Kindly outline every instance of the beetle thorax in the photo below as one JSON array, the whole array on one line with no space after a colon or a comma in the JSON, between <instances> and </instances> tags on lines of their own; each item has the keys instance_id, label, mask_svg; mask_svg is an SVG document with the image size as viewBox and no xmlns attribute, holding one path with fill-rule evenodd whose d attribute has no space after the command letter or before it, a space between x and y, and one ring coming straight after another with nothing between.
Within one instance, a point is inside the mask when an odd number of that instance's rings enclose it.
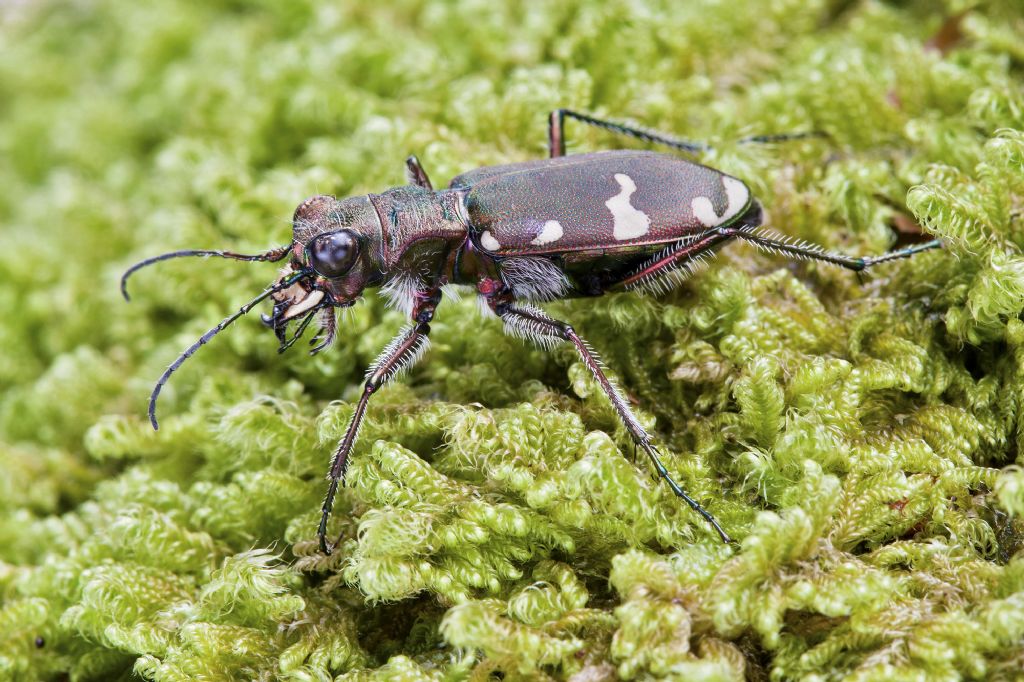
<instances>
[{"instance_id":1,"label":"beetle thorax","mask_svg":"<svg viewBox=\"0 0 1024 682\"><path fill-rule=\"evenodd\" d=\"M370 195L369 199L375 208L383 226L382 263L388 269L399 266L400 262L411 255L410 251L422 251L425 245L428 251L442 250L446 252L459 247L468 235L468 228L462 219L459 204L460 198L458 192L447 190L437 192L414 186L406 186L389 190L379 195Z\"/></svg>"}]
</instances>

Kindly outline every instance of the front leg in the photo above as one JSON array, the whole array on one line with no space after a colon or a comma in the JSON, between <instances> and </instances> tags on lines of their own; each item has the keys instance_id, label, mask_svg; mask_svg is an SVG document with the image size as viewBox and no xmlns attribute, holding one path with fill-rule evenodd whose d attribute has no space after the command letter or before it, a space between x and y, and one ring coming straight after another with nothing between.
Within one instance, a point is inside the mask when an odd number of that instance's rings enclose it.
<instances>
[{"instance_id":1,"label":"front leg","mask_svg":"<svg viewBox=\"0 0 1024 682\"><path fill-rule=\"evenodd\" d=\"M620 391L606 376L596 353L568 324L553 319L537 308L513 302L507 295L496 291L495 295L485 295L491 308L504 322L507 333L534 341L543 347L549 346L551 342L564 341L571 343L610 401L634 442L647 454L659 476L664 479L675 495L682 499L711 525L719 535L723 542L730 543L732 539L721 527L713 515L687 494L668 472L651 440L650 436L633 413Z\"/></svg>"},{"instance_id":2,"label":"front leg","mask_svg":"<svg viewBox=\"0 0 1024 682\"><path fill-rule=\"evenodd\" d=\"M348 457L356 441L370 397L379 389L398 374L412 367L419 359L428 346L429 325L440 296L439 292L432 292L427 295L417 296L417 303L413 313L414 322L393 339L368 369L364 389L345 432L334 454L329 475L329 486L322 508L322 517L317 531L321 551L329 556L333 548L326 541L327 525L339 484L343 485L348 463Z\"/></svg>"}]
</instances>

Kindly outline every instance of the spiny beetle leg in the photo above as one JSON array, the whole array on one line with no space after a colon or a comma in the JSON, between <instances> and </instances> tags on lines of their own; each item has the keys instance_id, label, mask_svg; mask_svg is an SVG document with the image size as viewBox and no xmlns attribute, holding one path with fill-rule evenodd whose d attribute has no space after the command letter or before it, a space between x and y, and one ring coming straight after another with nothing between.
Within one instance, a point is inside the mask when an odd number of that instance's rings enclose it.
<instances>
[{"instance_id":1,"label":"spiny beetle leg","mask_svg":"<svg viewBox=\"0 0 1024 682\"><path fill-rule=\"evenodd\" d=\"M629 126L584 114L567 109L556 109L549 116L548 143L550 158L565 156L566 152L564 127L565 118L572 118L587 124L648 142L664 145L677 150L689 153L695 153L712 149L708 144L680 139L660 133ZM738 144L767 144L813 138L829 138L828 134L820 131L802 131L791 133L752 135L740 139Z\"/></svg>"},{"instance_id":2,"label":"spiny beetle leg","mask_svg":"<svg viewBox=\"0 0 1024 682\"><path fill-rule=\"evenodd\" d=\"M440 298L439 292L432 292L419 298L430 303L419 307L414 313L416 321L393 339L368 369L364 389L344 434L334 454L329 475L329 484L322 508L322 514L318 530L318 538L321 551L329 556L333 549L326 541L327 525L339 485L343 485L348 463L348 458L355 443L371 396L396 375L412 367L426 349L430 328L428 323Z\"/></svg>"},{"instance_id":3,"label":"spiny beetle leg","mask_svg":"<svg viewBox=\"0 0 1024 682\"><path fill-rule=\"evenodd\" d=\"M422 187L429 190L433 190L432 184L425 170L422 166L418 158L414 155L410 155L406 160L406 179L408 184Z\"/></svg>"},{"instance_id":4,"label":"spiny beetle leg","mask_svg":"<svg viewBox=\"0 0 1024 682\"><path fill-rule=\"evenodd\" d=\"M622 279L611 283L607 286L608 290L615 291L644 285L655 281L689 262L699 258L703 254L711 251L722 243L735 237L734 231L714 229L685 242L681 241L656 254L648 261Z\"/></svg>"},{"instance_id":5,"label":"spiny beetle leg","mask_svg":"<svg viewBox=\"0 0 1024 682\"><path fill-rule=\"evenodd\" d=\"M687 494L666 469L657 450L652 443L649 435L633 413L620 391L604 373L600 359L594 350L568 324L553 319L540 310L531 306L508 302L499 296L486 298L495 313L503 320L507 332L513 335L532 340L543 346L546 339L566 341L574 346L581 359L590 371L613 406L632 439L649 457L658 475L666 481L673 493L684 501L713 527L723 542L732 543L731 538L721 527L713 515Z\"/></svg>"},{"instance_id":6,"label":"spiny beetle leg","mask_svg":"<svg viewBox=\"0 0 1024 682\"><path fill-rule=\"evenodd\" d=\"M886 262L894 260L908 258L919 253L930 250L944 248L941 240L936 239L885 253L879 256L866 258L866 267L877 265Z\"/></svg>"},{"instance_id":7,"label":"spiny beetle leg","mask_svg":"<svg viewBox=\"0 0 1024 682\"><path fill-rule=\"evenodd\" d=\"M934 240L893 251L874 257L853 257L831 252L818 245L789 238L766 229L726 226L712 229L686 242L680 242L657 254L644 264L621 279L607 285L608 290L626 289L647 284L712 250L728 239L738 238L751 243L763 250L788 256L794 259L813 260L833 264L857 272L889 261L907 258L921 252L943 247L940 240Z\"/></svg>"},{"instance_id":8,"label":"spiny beetle leg","mask_svg":"<svg viewBox=\"0 0 1024 682\"><path fill-rule=\"evenodd\" d=\"M889 252L873 257L853 257L828 251L820 246L786 237L769 230L758 229L754 230L742 230L738 229L733 231L736 237L749 242L765 251L782 254L793 258L826 262L859 272L876 265L891 261L910 257L921 252L943 247L941 240L934 240Z\"/></svg>"},{"instance_id":9,"label":"spiny beetle leg","mask_svg":"<svg viewBox=\"0 0 1024 682\"><path fill-rule=\"evenodd\" d=\"M660 144L685 152L692 153L709 150L709 146L705 144L683 140L651 131L641 129L594 117L567 109L558 109L551 112L549 116L549 158L566 156L564 128L565 117L572 118L584 123L620 134L630 136L648 142Z\"/></svg>"}]
</instances>

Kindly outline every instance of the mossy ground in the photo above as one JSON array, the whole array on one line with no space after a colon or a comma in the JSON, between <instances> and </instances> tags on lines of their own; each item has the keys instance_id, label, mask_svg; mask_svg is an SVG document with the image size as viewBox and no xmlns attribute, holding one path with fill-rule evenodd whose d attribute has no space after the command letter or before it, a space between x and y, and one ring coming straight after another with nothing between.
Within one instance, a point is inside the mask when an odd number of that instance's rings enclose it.
<instances>
[{"instance_id":1,"label":"mossy ground","mask_svg":"<svg viewBox=\"0 0 1024 682\"><path fill-rule=\"evenodd\" d=\"M210 679L572 679L1015 679L1024 665L1024 560L1020 555L1024 483L1019 464L1024 400L1024 14L1018 2L884 2L834 0L498 3L483 0L309 3L286 1L84 2L0 3L0 679ZM701 160L748 180L778 231L850 253L880 253L923 228L948 246L866 276L729 247L704 272L665 297L617 296L551 305L599 349L663 444L670 468L743 544L728 549L638 463L607 404L568 348L548 355L505 337L496 321L480 318L471 299L441 305L427 361L373 403L332 527L343 548L329 559L316 554L313 537L329 453L350 412L363 370L402 322L372 294L343 321L340 342L326 354L283 354L256 318L242 321L195 356L164 393L162 430L152 433L143 414L151 382L180 349L274 278L274 266L208 261L168 262L136 278L131 306L118 299L117 274L136 259L178 247L261 250L288 241L291 208L316 191L352 195L401 184L404 156L417 152L437 184L472 167L543 156L546 111L565 105L716 144ZM736 145L744 134L824 130L831 139L762 146ZM574 150L629 143L573 125Z\"/></svg>"}]
</instances>

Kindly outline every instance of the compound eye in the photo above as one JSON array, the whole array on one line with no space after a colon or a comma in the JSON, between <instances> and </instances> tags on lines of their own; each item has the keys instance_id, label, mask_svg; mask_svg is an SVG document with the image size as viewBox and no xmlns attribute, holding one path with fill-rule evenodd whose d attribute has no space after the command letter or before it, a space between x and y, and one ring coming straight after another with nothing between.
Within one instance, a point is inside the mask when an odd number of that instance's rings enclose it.
<instances>
[{"instance_id":1,"label":"compound eye","mask_svg":"<svg viewBox=\"0 0 1024 682\"><path fill-rule=\"evenodd\" d=\"M357 243L355 237L348 231L341 231L319 235L307 246L308 262L317 273L327 278L334 278L342 276L350 270L355 261L357 253Z\"/></svg>"}]
</instances>

